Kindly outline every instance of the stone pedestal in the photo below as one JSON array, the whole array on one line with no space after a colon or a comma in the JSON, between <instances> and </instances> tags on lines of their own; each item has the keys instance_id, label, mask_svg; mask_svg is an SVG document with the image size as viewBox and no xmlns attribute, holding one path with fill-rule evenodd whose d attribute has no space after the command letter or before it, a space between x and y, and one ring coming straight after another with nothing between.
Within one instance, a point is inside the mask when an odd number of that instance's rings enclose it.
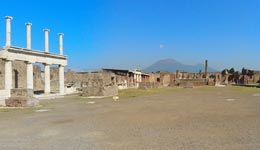
<instances>
[{"instance_id":1,"label":"stone pedestal","mask_svg":"<svg viewBox=\"0 0 260 150\"><path fill-rule=\"evenodd\" d=\"M39 104L39 101L37 99L33 98L33 90L31 89L11 89L11 97L6 100L5 99L6 106L11 107L31 107Z\"/></svg>"}]
</instances>

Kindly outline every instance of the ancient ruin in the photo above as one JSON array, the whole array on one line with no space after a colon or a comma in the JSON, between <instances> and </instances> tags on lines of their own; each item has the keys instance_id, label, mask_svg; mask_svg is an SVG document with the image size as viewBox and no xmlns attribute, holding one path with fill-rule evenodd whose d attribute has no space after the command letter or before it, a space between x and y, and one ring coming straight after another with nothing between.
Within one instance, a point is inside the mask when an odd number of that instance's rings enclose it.
<instances>
[{"instance_id":1,"label":"ancient ruin","mask_svg":"<svg viewBox=\"0 0 260 150\"><path fill-rule=\"evenodd\" d=\"M63 34L61 33L58 34L59 38L59 46L60 54L49 53L49 29L44 29L45 39L45 51L36 50L32 49L31 44L31 29L32 23L26 23L26 48L17 47L11 44L11 20L14 19L10 16L6 16L6 42L5 46L0 49L0 66L1 64L0 73L0 78L4 80L1 81L0 100L1 105L5 105L4 100L11 97L26 97L31 98L34 92L35 87L34 80L37 74L34 74L34 70L35 68L33 64L40 63L44 65L44 94L51 94L50 69L51 65L58 65L59 71L59 94L62 95L64 94L64 68L67 64L67 57L63 53ZM26 71L21 69L26 68ZM21 78L25 76L27 78Z\"/></svg>"}]
</instances>

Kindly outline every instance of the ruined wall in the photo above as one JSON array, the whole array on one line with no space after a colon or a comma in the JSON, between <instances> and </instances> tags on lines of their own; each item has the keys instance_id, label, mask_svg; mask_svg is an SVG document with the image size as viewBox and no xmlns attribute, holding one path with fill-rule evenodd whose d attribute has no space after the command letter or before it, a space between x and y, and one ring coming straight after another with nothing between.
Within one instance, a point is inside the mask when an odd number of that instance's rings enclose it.
<instances>
[{"instance_id":1,"label":"ruined wall","mask_svg":"<svg viewBox=\"0 0 260 150\"><path fill-rule=\"evenodd\" d=\"M51 87L51 92L58 93L59 91L59 68L57 67L51 67L50 70L50 81L51 79L50 83Z\"/></svg>"},{"instance_id":2,"label":"ruined wall","mask_svg":"<svg viewBox=\"0 0 260 150\"><path fill-rule=\"evenodd\" d=\"M116 95L118 92L118 88L115 83L115 75L114 73L102 72L77 72L70 70L68 70L65 74L65 82L67 86L75 87L82 91L82 95L85 96L107 96Z\"/></svg>"},{"instance_id":3,"label":"ruined wall","mask_svg":"<svg viewBox=\"0 0 260 150\"><path fill-rule=\"evenodd\" d=\"M160 82L160 73L148 73L150 77L149 80L149 82L153 83Z\"/></svg>"},{"instance_id":4,"label":"ruined wall","mask_svg":"<svg viewBox=\"0 0 260 150\"><path fill-rule=\"evenodd\" d=\"M26 88L27 76L27 67L25 62L23 61L12 61L12 88Z\"/></svg>"},{"instance_id":5,"label":"ruined wall","mask_svg":"<svg viewBox=\"0 0 260 150\"><path fill-rule=\"evenodd\" d=\"M180 83L179 81L178 86L187 87L194 86L198 86L211 85L215 85L213 84L207 80L203 79L199 79L195 80L194 79L190 80L191 79L186 79L184 80L180 80Z\"/></svg>"},{"instance_id":6,"label":"ruined wall","mask_svg":"<svg viewBox=\"0 0 260 150\"><path fill-rule=\"evenodd\" d=\"M88 80L82 83L82 85L83 91L82 96L110 96L117 95L118 93L118 87L117 87L112 79L115 75L113 73L109 73L102 72L98 73L92 73L84 74L88 76L87 78Z\"/></svg>"},{"instance_id":7,"label":"ruined wall","mask_svg":"<svg viewBox=\"0 0 260 150\"><path fill-rule=\"evenodd\" d=\"M42 75L40 66L36 65L34 65L33 68L33 76L34 80L33 78L34 84L34 90L37 91L44 90L44 79Z\"/></svg>"},{"instance_id":8,"label":"ruined wall","mask_svg":"<svg viewBox=\"0 0 260 150\"><path fill-rule=\"evenodd\" d=\"M149 80L150 83L157 83L156 86L156 87L160 85L165 86L169 86L173 81L174 83L175 77L175 73L169 72L159 72L155 73L148 73L150 77Z\"/></svg>"}]
</instances>

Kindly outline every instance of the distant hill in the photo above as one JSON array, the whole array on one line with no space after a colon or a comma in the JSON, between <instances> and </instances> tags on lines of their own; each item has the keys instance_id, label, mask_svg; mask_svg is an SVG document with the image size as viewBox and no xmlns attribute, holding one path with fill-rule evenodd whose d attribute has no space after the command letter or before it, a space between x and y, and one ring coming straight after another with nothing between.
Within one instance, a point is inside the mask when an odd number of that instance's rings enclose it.
<instances>
[{"instance_id":1,"label":"distant hill","mask_svg":"<svg viewBox=\"0 0 260 150\"><path fill-rule=\"evenodd\" d=\"M205 70L205 66L204 64L190 65L183 64L173 59L162 59L164 60L160 60L148 67L142 70L142 71L147 72L167 71L174 72L177 70L181 71L194 72L199 72L200 69L203 73ZM216 72L217 70L210 67L208 67L208 71L211 72ZM209 63L210 65L210 62Z\"/></svg>"}]
</instances>

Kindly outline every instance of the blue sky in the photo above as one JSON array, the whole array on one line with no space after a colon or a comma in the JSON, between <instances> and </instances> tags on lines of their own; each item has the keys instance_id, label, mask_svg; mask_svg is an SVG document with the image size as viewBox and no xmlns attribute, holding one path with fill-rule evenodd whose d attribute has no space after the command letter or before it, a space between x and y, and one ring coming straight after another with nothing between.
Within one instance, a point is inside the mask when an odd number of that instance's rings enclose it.
<instances>
[{"instance_id":1,"label":"blue sky","mask_svg":"<svg viewBox=\"0 0 260 150\"><path fill-rule=\"evenodd\" d=\"M69 64L66 68L85 69L92 69L105 67L120 68L144 68L158 60L168 58L173 58L183 63L190 64L204 63L205 58L209 60L209 65L214 68L219 69L234 67L239 70L243 67L260 70L260 0L75 0L71 1L51 0L6 0L1 2L0 9L0 45L4 47L5 41L5 21L4 16L9 15L15 17L12 21L12 45L21 47L25 47L26 43L26 33L25 22L32 22L32 49L44 50L44 36L43 29L48 28L51 30L49 35L51 52L58 53L58 38L57 33L62 32L65 34L64 39L64 52L69 58Z\"/></svg>"}]
</instances>

